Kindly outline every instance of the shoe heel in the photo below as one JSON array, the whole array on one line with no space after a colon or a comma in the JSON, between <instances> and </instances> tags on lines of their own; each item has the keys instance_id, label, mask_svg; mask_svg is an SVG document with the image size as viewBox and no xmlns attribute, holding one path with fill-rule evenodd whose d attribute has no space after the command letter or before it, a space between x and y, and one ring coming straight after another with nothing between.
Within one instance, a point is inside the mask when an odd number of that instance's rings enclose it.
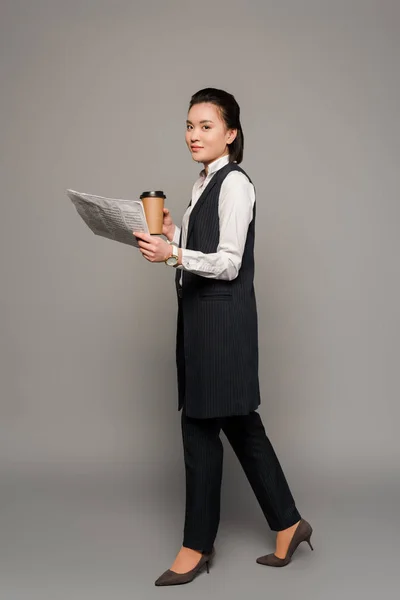
<instances>
[{"instance_id":1,"label":"shoe heel","mask_svg":"<svg viewBox=\"0 0 400 600\"><path fill-rule=\"evenodd\" d=\"M306 540L309 545L312 551L313 549L313 547L310 541L310 537L306 539Z\"/></svg>"}]
</instances>

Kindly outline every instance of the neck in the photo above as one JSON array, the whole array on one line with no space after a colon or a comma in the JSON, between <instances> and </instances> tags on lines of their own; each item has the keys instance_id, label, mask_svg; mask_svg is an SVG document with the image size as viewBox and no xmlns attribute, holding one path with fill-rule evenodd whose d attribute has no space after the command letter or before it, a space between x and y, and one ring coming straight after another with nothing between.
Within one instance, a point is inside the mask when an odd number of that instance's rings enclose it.
<instances>
[{"instance_id":1,"label":"neck","mask_svg":"<svg viewBox=\"0 0 400 600\"><path fill-rule=\"evenodd\" d=\"M218 157L206 162L203 162L204 170L205 170L205 174L208 175L208 166L213 162L224 156L230 155L229 154L229 150L226 151Z\"/></svg>"}]
</instances>

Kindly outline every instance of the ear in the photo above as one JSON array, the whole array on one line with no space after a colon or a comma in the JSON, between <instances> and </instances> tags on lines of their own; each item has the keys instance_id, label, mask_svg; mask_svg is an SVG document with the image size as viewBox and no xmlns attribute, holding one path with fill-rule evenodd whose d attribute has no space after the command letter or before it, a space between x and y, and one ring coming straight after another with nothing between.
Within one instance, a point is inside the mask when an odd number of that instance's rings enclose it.
<instances>
[{"instance_id":1,"label":"ear","mask_svg":"<svg viewBox=\"0 0 400 600\"><path fill-rule=\"evenodd\" d=\"M233 143L237 135L237 129L230 129L228 135L227 142L225 143L229 144Z\"/></svg>"}]
</instances>

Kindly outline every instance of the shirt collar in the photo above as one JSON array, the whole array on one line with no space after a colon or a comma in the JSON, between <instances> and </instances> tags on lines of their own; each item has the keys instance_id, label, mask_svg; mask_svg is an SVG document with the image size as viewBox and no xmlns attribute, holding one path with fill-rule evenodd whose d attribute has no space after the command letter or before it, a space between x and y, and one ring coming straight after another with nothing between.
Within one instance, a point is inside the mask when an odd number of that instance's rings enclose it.
<instances>
[{"instance_id":1,"label":"shirt collar","mask_svg":"<svg viewBox=\"0 0 400 600\"><path fill-rule=\"evenodd\" d=\"M229 154L221 157L215 160L208 165L208 175L210 175L224 166L229 163ZM203 168L200 172L200 176L205 177L205 169Z\"/></svg>"}]
</instances>

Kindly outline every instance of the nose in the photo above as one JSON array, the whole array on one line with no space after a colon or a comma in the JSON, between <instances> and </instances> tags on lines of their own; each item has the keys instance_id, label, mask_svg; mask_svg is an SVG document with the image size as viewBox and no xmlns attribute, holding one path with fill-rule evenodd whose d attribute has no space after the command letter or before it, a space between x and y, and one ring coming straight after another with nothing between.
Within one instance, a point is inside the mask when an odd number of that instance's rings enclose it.
<instances>
[{"instance_id":1,"label":"nose","mask_svg":"<svg viewBox=\"0 0 400 600\"><path fill-rule=\"evenodd\" d=\"M199 141L199 137L197 132L195 131L197 130L192 130L190 138L191 142L192 143L198 141Z\"/></svg>"}]
</instances>

